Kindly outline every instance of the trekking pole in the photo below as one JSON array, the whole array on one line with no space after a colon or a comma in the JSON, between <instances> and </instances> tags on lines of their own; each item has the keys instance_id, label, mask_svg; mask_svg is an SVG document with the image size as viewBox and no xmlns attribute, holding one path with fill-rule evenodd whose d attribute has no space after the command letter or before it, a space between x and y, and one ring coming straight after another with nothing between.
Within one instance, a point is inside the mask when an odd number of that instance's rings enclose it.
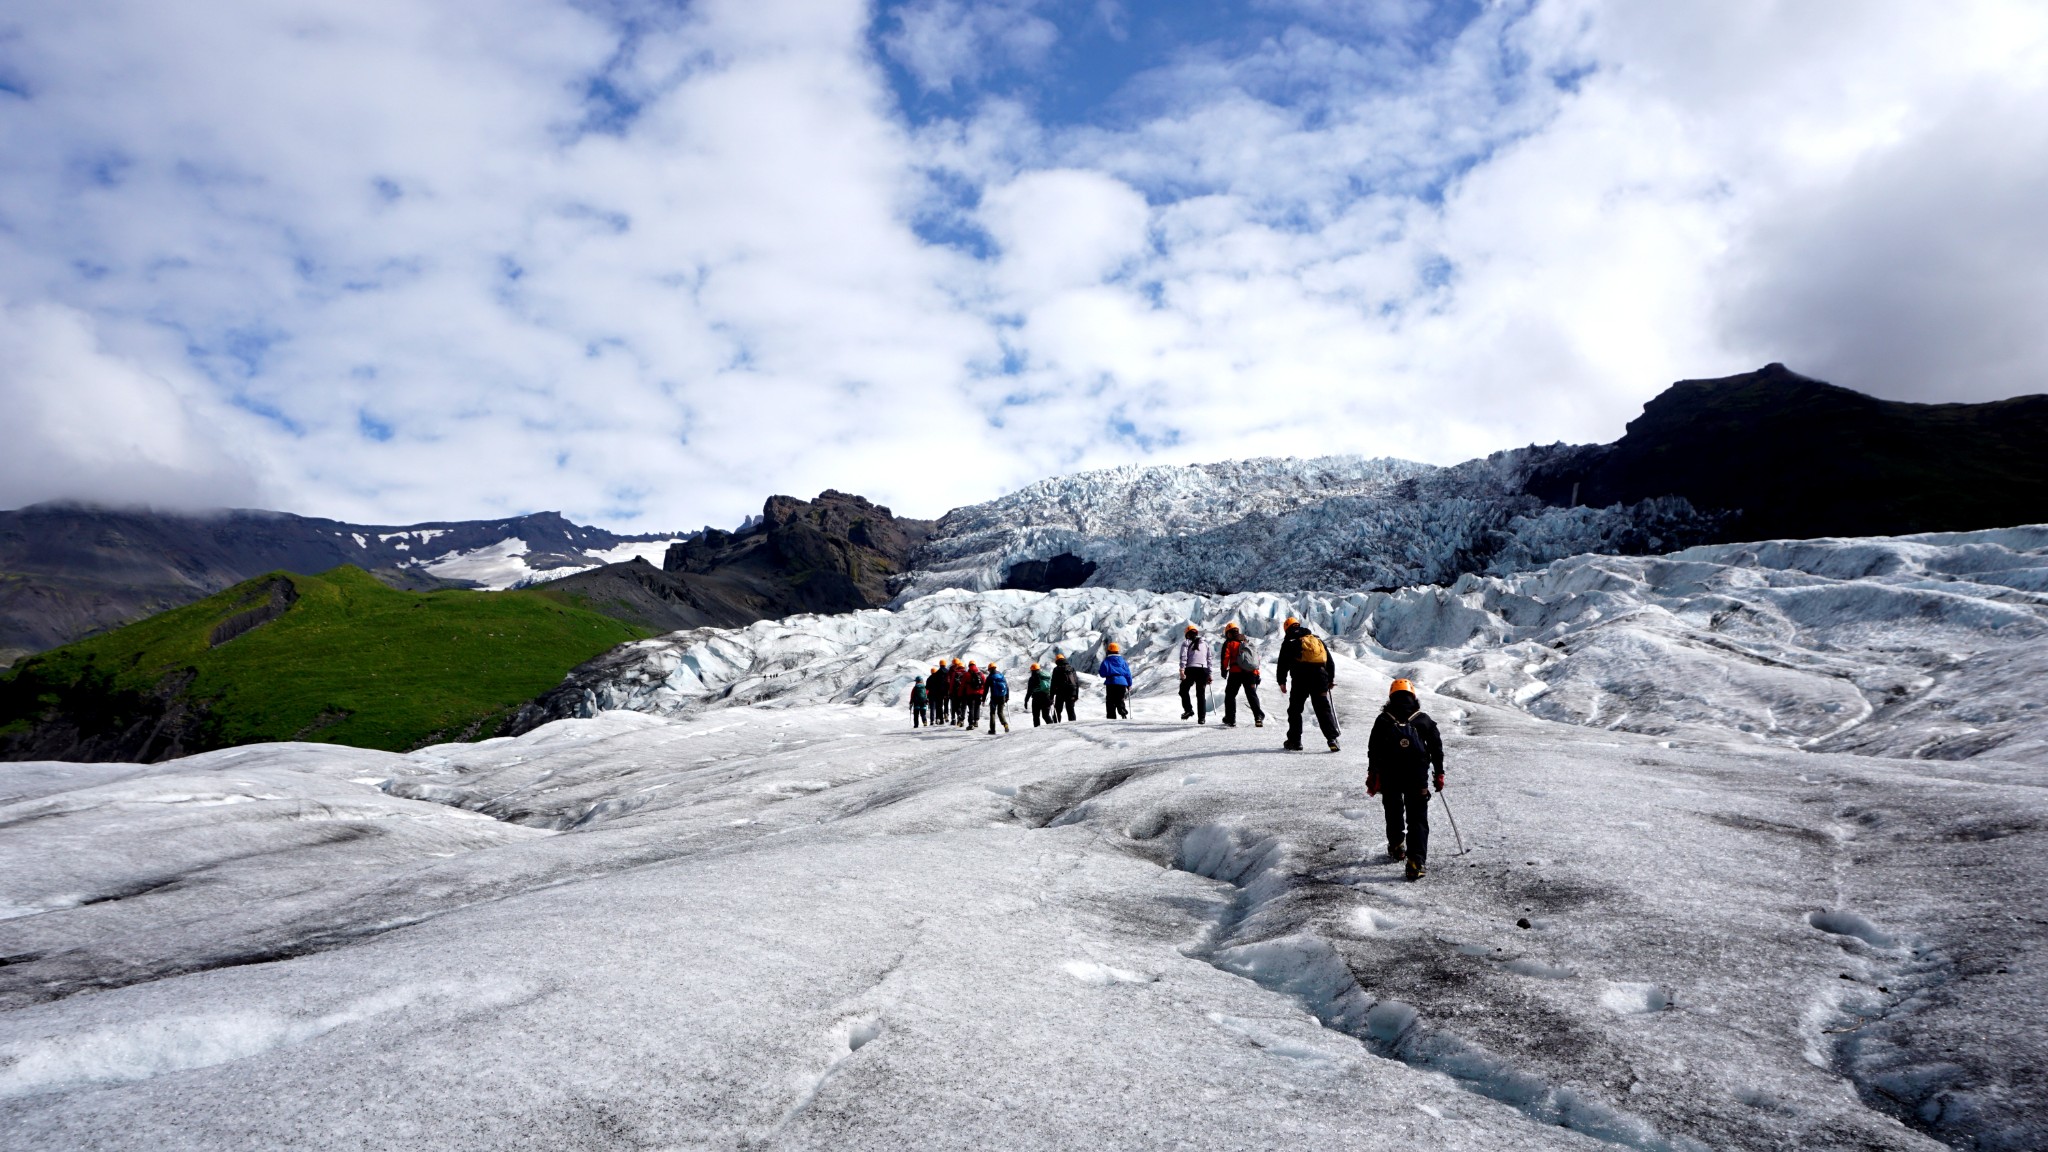
<instances>
[{"instance_id":1,"label":"trekking pole","mask_svg":"<svg viewBox=\"0 0 2048 1152\"><path fill-rule=\"evenodd\" d=\"M1446 815L1449 819L1454 832L1454 836L1459 846L1459 855L1466 854L1467 850L1463 844L1454 816L1448 803L1448 799L1442 791L1438 790L1434 793L1435 797L1443 801Z\"/></svg>"}]
</instances>

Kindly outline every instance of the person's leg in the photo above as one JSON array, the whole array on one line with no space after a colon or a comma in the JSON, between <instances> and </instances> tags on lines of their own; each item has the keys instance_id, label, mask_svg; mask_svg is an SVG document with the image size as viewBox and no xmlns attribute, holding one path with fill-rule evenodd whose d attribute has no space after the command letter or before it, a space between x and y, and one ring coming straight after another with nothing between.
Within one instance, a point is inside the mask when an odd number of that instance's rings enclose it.
<instances>
[{"instance_id":1,"label":"person's leg","mask_svg":"<svg viewBox=\"0 0 2048 1152\"><path fill-rule=\"evenodd\" d=\"M1408 792L1405 803L1408 829L1408 859L1419 865L1426 865L1428 852L1429 830L1428 811L1429 795L1426 789Z\"/></svg>"},{"instance_id":2,"label":"person's leg","mask_svg":"<svg viewBox=\"0 0 2048 1152\"><path fill-rule=\"evenodd\" d=\"M1389 857L1396 860L1403 859L1406 841L1404 818L1404 797L1399 789L1384 789L1380 796L1383 805Z\"/></svg>"},{"instance_id":3,"label":"person's leg","mask_svg":"<svg viewBox=\"0 0 2048 1152\"><path fill-rule=\"evenodd\" d=\"M1179 687L1179 695L1183 708L1182 719L1190 718L1194 713L1194 707L1191 701L1190 694L1193 687L1192 678L1183 674Z\"/></svg>"},{"instance_id":4,"label":"person's leg","mask_svg":"<svg viewBox=\"0 0 2048 1152\"><path fill-rule=\"evenodd\" d=\"M1068 720L1076 720L1076 698L1070 697L1065 700L1066 715Z\"/></svg>"},{"instance_id":5,"label":"person's leg","mask_svg":"<svg viewBox=\"0 0 2048 1152\"><path fill-rule=\"evenodd\" d=\"M1318 723L1326 740L1334 741L1338 739L1340 734L1337 726L1330 694L1327 689L1313 694L1314 707Z\"/></svg>"},{"instance_id":6,"label":"person's leg","mask_svg":"<svg viewBox=\"0 0 2048 1152\"><path fill-rule=\"evenodd\" d=\"M1299 748L1303 724L1303 711L1312 693L1307 686L1298 682L1290 690L1286 746Z\"/></svg>"},{"instance_id":7,"label":"person's leg","mask_svg":"<svg viewBox=\"0 0 2048 1152\"><path fill-rule=\"evenodd\" d=\"M1207 707L1207 689L1209 685L1209 678L1205 675L1198 675L1190 678L1194 681L1194 691L1198 723L1206 723Z\"/></svg>"},{"instance_id":8,"label":"person's leg","mask_svg":"<svg viewBox=\"0 0 2048 1152\"><path fill-rule=\"evenodd\" d=\"M1240 673L1232 672L1227 674L1226 684L1223 697L1221 722L1225 726L1236 726L1236 698L1242 686L1242 677Z\"/></svg>"},{"instance_id":9,"label":"person's leg","mask_svg":"<svg viewBox=\"0 0 2048 1152\"><path fill-rule=\"evenodd\" d=\"M1258 680L1250 674L1245 674L1245 696L1247 704L1253 716L1255 726L1263 726L1264 715L1258 691Z\"/></svg>"},{"instance_id":10,"label":"person's leg","mask_svg":"<svg viewBox=\"0 0 2048 1152\"><path fill-rule=\"evenodd\" d=\"M1129 686L1120 686L1118 694L1118 718L1128 720L1130 716L1127 702L1128 698Z\"/></svg>"}]
</instances>

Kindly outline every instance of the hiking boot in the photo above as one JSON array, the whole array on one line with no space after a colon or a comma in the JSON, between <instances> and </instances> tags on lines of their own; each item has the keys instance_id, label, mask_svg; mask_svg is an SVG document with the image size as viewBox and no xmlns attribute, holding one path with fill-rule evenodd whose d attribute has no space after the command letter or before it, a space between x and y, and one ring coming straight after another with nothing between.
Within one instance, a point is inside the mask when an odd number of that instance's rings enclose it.
<instances>
[{"instance_id":1,"label":"hiking boot","mask_svg":"<svg viewBox=\"0 0 2048 1152\"><path fill-rule=\"evenodd\" d=\"M1417 881L1426 875L1426 865L1411 859L1406 863L1405 878L1409 881Z\"/></svg>"},{"instance_id":2,"label":"hiking boot","mask_svg":"<svg viewBox=\"0 0 2048 1152\"><path fill-rule=\"evenodd\" d=\"M1259 717L1254 720L1255 727L1263 727L1263 717Z\"/></svg>"},{"instance_id":3,"label":"hiking boot","mask_svg":"<svg viewBox=\"0 0 2048 1152\"><path fill-rule=\"evenodd\" d=\"M1236 722L1232 721L1220 721L1220 727L1229 728L1233 728L1237 727Z\"/></svg>"},{"instance_id":4,"label":"hiking boot","mask_svg":"<svg viewBox=\"0 0 2048 1152\"><path fill-rule=\"evenodd\" d=\"M1330 752L1335 753L1340 751L1339 742L1334 739L1328 740L1328 747Z\"/></svg>"},{"instance_id":5,"label":"hiking boot","mask_svg":"<svg viewBox=\"0 0 2048 1152\"><path fill-rule=\"evenodd\" d=\"M1282 749L1286 751L1303 751L1301 743L1289 741L1282 744Z\"/></svg>"},{"instance_id":6,"label":"hiking boot","mask_svg":"<svg viewBox=\"0 0 2048 1152\"><path fill-rule=\"evenodd\" d=\"M1405 848L1403 843L1391 843L1388 848L1387 852L1389 860L1393 862L1399 862L1405 859Z\"/></svg>"},{"instance_id":7,"label":"hiking boot","mask_svg":"<svg viewBox=\"0 0 2048 1152\"><path fill-rule=\"evenodd\" d=\"M1193 718L1194 714L1192 711L1184 711L1181 718L1183 720Z\"/></svg>"}]
</instances>

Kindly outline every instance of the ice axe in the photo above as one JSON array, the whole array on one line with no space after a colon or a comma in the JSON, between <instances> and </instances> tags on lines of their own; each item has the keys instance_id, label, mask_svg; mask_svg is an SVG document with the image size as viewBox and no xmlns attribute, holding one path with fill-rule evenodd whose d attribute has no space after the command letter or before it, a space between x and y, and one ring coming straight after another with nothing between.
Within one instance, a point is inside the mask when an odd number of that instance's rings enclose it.
<instances>
[{"instance_id":1,"label":"ice axe","mask_svg":"<svg viewBox=\"0 0 2048 1152\"><path fill-rule=\"evenodd\" d=\"M1450 821L1459 849L1458 855L1466 854L1467 850L1463 844L1461 836L1447 798L1439 788L1434 794L1435 798L1442 801L1447 817Z\"/></svg>"}]
</instances>

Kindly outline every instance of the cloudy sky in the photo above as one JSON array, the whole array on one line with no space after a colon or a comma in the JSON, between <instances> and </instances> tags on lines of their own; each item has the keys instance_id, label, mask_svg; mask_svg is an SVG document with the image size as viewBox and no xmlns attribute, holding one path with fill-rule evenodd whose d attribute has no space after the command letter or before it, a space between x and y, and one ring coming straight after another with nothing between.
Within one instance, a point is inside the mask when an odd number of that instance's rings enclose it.
<instances>
[{"instance_id":1,"label":"cloudy sky","mask_svg":"<svg viewBox=\"0 0 2048 1152\"><path fill-rule=\"evenodd\" d=\"M1419 0L696 0L191 0L0 0L0 508L59 497L173 506L256 505L382 523L560 509L581 521L644 531L737 521L768 493L848 489L924 516L1060 472L1112 464L1354 452L1447 462L1529 442L1610 440L1670 380L1741 372L1769 362L1899 400L1982 400L2048 389L2048 4L1924 0L1424 3Z\"/></svg>"}]
</instances>

